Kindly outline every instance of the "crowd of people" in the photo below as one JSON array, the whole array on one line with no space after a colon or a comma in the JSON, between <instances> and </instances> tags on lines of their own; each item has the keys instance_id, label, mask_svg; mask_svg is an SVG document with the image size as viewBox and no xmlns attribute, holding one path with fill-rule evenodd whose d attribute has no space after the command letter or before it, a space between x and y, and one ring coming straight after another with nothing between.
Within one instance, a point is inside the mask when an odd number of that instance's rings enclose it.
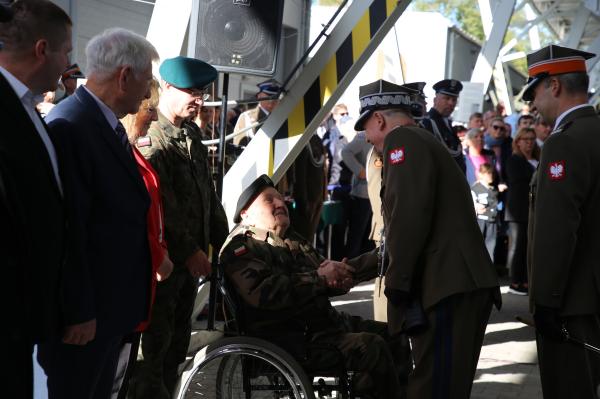
<instances>
[{"instance_id":1,"label":"crowd of people","mask_svg":"<svg viewBox=\"0 0 600 399\"><path fill-rule=\"evenodd\" d=\"M8 124L0 137L0 218L5 224L0 241L10 284L2 291L2 309L9 322L2 334L12 372L2 378L8 397L33 397L32 351L37 344L37 359L46 373L49 398L172 398L189 345L192 312L200 278L212 273L211 253L217 256L246 311L246 332L277 343L296 354L303 343L334 347L342 355L345 368L356 372L353 385L360 397L390 398L469 398L489 314L501 305L497 263L510 269L510 292L529 296L536 327L544 397L592 397L600 380L600 362L583 349L568 345L572 336L600 344L597 250L600 158L599 119L587 103L588 78L585 63L593 54L552 45L528 55L530 79L522 97L534 106L508 118L498 109L472 115L467 126L455 126L451 118L463 85L455 79L436 82L432 108L427 111L422 82L398 85L381 79L359 87L360 115L352 119L345 104L337 104L279 184L263 174L241 193L231 229L216 192L209 148L201 141L214 138L220 130L219 109L204 106L219 72L205 61L182 56L161 60L158 81L151 71L159 56L153 45L140 35L117 27L91 37L86 47L85 85L74 84L85 76L78 66L70 63L72 20L50 0L17 0L0 13L0 82L2 111ZM225 119L224 131L240 131L233 144L243 148L277 106L282 89L276 80L259 83L256 109L235 109ZM329 298L376 277L375 322L334 310ZM337 204L341 214L328 227L320 215L324 203ZM328 353L316 351L311 364L330 361Z\"/></svg>"}]
</instances>

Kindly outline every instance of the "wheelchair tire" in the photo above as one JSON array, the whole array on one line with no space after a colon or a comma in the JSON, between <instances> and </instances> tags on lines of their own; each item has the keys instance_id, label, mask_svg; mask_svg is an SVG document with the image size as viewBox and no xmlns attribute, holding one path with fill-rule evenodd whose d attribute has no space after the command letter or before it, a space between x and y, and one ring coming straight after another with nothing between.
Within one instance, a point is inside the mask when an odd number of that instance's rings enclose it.
<instances>
[{"instance_id":1,"label":"wheelchair tire","mask_svg":"<svg viewBox=\"0 0 600 399\"><path fill-rule=\"evenodd\" d=\"M291 355L279 347L261 339L241 336L221 339L201 349L187 365L184 369L177 388L175 398L180 399L193 399L206 398L223 399L276 398L311 399L315 398L312 384L303 369Z\"/></svg>"}]
</instances>

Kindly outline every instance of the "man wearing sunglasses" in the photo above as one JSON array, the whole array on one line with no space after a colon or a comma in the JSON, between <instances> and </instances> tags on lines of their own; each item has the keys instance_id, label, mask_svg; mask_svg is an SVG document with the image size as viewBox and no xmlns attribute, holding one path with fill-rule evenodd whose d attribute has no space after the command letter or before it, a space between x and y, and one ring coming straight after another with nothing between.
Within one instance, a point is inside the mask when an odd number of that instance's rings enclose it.
<instances>
[{"instance_id":1,"label":"man wearing sunglasses","mask_svg":"<svg viewBox=\"0 0 600 399\"><path fill-rule=\"evenodd\" d=\"M178 376L178 364L185 360L191 332L191 317L199 278L210 273L211 265L207 256L209 243L218 251L229 231L224 210L216 195L209 168L207 148L201 143L201 133L199 127L187 120L198 112L206 96L205 88L217 78L217 70L201 60L184 57L176 57L164 61L159 68L162 89L158 107L158 120L150 126L146 140L137 144L140 151L150 162L159 175L164 209L165 238L174 267L170 278L157 284L155 301L148 329L142 334L141 345L143 360L139 362L130 386L130 396L134 398L171 398Z\"/></svg>"}]
</instances>

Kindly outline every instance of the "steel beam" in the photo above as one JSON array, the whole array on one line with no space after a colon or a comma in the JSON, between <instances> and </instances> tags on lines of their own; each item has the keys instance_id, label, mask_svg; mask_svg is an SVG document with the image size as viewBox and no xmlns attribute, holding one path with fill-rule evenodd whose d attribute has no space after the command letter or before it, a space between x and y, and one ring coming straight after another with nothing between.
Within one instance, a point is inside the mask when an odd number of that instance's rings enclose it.
<instances>
[{"instance_id":1,"label":"steel beam","mask_svg":"<svg viewBox=\"0 0 600 399\"><path fill-rule=\"evenodd\" d=\"M569 33L567 38L564 39L563 46L571 48L578 48L586 26L591 13L589 9L585 7L579 7L576 16L571 24Z\"/></svg>"}]
</instances>

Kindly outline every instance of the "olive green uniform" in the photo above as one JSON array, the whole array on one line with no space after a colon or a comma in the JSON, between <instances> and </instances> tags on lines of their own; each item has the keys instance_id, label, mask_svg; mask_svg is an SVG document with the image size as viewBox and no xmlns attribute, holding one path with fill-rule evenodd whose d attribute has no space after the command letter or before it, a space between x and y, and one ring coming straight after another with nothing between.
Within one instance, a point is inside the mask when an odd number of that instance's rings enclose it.
<instances>
[{"instance_id":1,"label":"olive green uniform","mask_svg":"<svg viewBox=\"0 0 600 399\"><path fill-rule=\"evenodd\" d=\"M168 245L170 257L174 264L174 269L169 278L158 284L149 327L142 335L141 344L142 359L137 363L130 389L130 396L137 398L170 398L178 377L177 369L179 364L185 360L191 332L190 319L197 290L198 281L193 278L184 264L186 259L199 250L208 251L209 243L218 250L227 236L227 223L225 213L216 195L209 171L207 149L201 142L201 134L197 125L184 123L181 128L176 127L159 112L159 119L151 125L144 146L138 146L139 150L148 160L159 175L165 222L165 239Z\"/></svg>"},{"instance_id":2,"label":"olive green uniform","mask_svg":"<svg viewBox=\"0 0 600 399\"><path fill-rule=\"evenodd\" d=\"M383 151L384 163L383 172L382 203L386 232L386 250L389 260L385 281L386 287L421 303L429 326L424 332L411 337L412 353L415 360L415 370L409 377L408 398L465 398L469 397L485 330L493 302L499 307L501 301L496 272L488 255L475 218L469 187L461 170L442 144L426 130L418 127L397 127L386 135ZM408 311L401 305L388 301L388 324L392 334L403 331L406 326Z\"/></svg>"},{"instance_id":3,"label":"olive green uniform","mask_svg":"<svg viewBox=\"0 0 600 399\"><path fill-rule=\"evenodd\" d=\"M530 299L532 310L538 305L556 310L572 336L579 338L595 346L600 346L600 268L599 264L600 218L600 120L590 105L568 113L545 143L532 192L533 196L530 229L530 284ZM540 369L544 398L596 398L596 390L600 380L600 356L569 343L556 341L538 334L537 338Z\"/></svg>"},{"instance_id":4,"label":"olive green uniform","mask_svg":"<svg viewBox=\"0 0 600 399\"><path fill-rule=\"evenodd\" d=\"M394 341L389 338L385 323L365 320L335 311L328 297L342 292L328 288L325 278L318 275L317 270L323 259L307 242L291 231L282 239L273 233L246 226L240 226L230 234L221 254L221 262L224 266L226 275L241 299L245 316L245 329L249 335L261 337L274 341L299 357L304 352L301 346L308 344L331 345L342 353L347 368L359 372L354 384L357 390L381 398L404 397L400 381L405 380L410 364L407 358L408 347L401 337ZM337 351L319 349L311 351L311 364L320 365L329 363ZM356 269L355 280L372 279L375 269L370 267L369 261L351 263Z\"/></svg>"}]
</instances>

